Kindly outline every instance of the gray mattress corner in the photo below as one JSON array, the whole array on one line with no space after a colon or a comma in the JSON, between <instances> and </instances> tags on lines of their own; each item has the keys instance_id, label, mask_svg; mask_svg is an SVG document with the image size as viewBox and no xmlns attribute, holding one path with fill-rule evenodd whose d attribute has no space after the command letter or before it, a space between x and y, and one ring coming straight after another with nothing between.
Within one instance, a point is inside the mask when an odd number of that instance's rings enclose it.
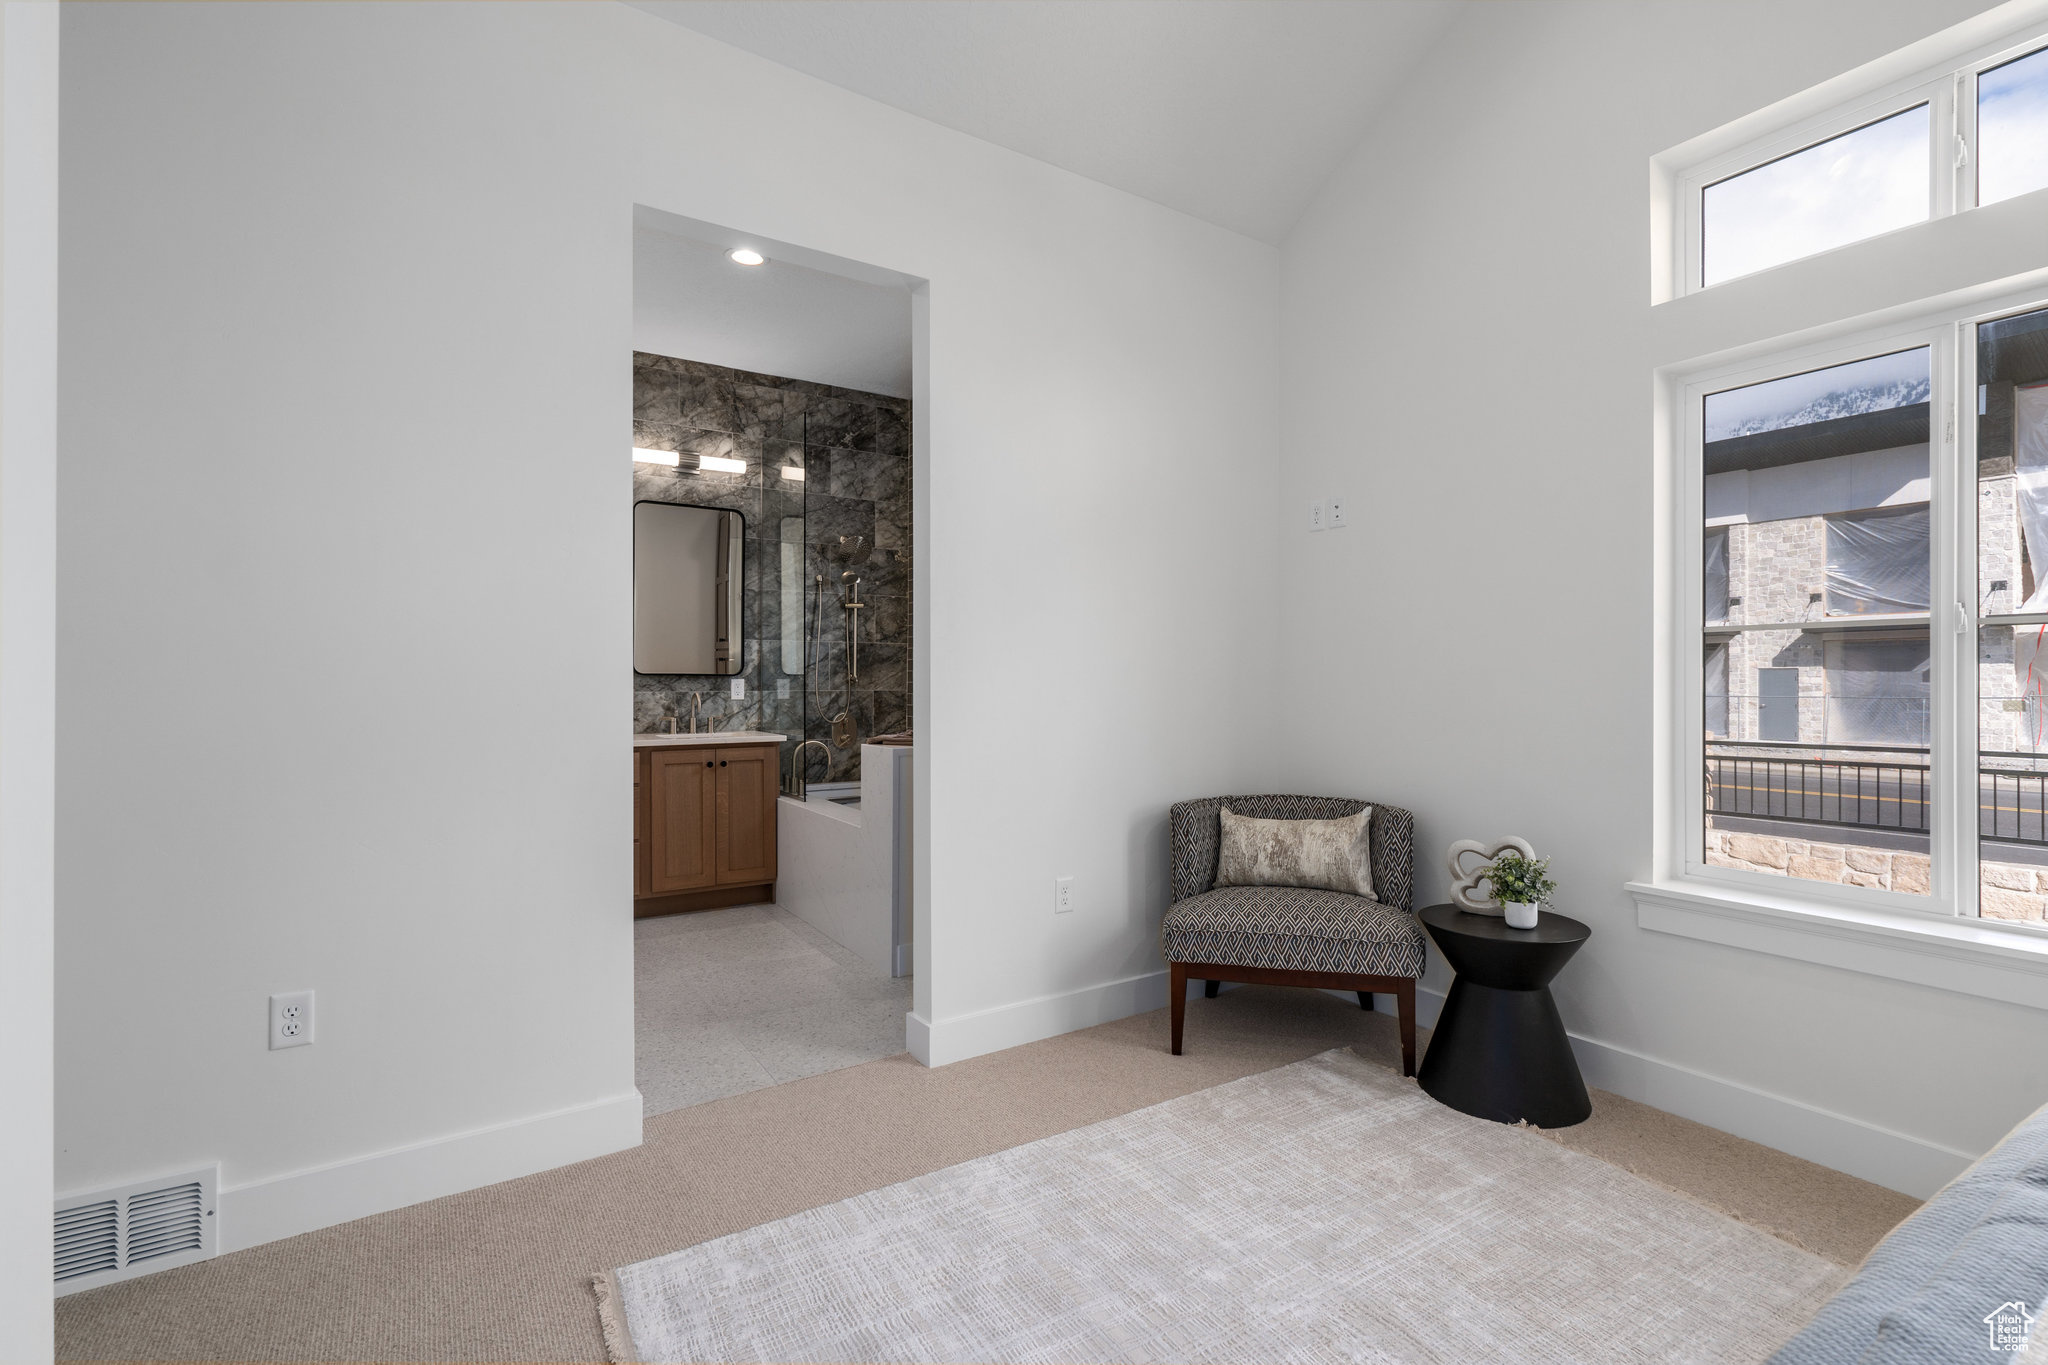
<instances>
[{"instance_id":1,"label":"gray mattress corner","mask_svg":"<svg viewBox=\"0 0 2048 1365\"><path fill-rule=\"evenodd\" d=\"M1954 1365L1958 1362L2016 1360L2012 1334L2026 1325L2024 1315L2048 1313L2048 1106L2044 1106L1880 1242L1850 1282L1820 1310L1811 1323L1775 1354L1767 1365ZM1993 1346L1992 1333L2003 1328L2006 1344Z\"/></svg>"}]
</instances>

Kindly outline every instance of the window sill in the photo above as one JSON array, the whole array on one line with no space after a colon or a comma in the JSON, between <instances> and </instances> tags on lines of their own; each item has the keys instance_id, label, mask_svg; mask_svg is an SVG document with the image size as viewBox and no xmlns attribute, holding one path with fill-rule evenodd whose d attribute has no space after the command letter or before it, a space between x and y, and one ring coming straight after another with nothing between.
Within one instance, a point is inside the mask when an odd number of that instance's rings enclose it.
<instances>
[{"instance_id":1,"label":"window sill","mask_svg":"<svg viewBox=\"0 0 2048 1365\"><path fill-rule=\"evenodd\" d=\"M2040 1009L2048 1009L2048 936L1987 927L1979 923L1825 905L1720 887L1632 882L1625 886L1636 902L1639 928Z\"/></svg>"}]
</instances>

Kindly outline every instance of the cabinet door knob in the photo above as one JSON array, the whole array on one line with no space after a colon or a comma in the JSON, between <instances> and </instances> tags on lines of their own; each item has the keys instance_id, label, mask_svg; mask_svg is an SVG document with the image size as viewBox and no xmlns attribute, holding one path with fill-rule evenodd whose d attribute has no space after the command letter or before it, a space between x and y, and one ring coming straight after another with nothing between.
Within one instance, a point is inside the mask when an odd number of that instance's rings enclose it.
<instances>
[{"instance_id":1,"label":"cabinet door knob","mask_svg":"<svg viewBox=\"0 0 2048 1365\"><path fill-rule=\"evenodd\" d=\"M726 761L720 759L719 766L726 766Z\"/></svg>"},{"instance_id":2,"label":"cabinet door knob","mask_svg":"<svg viewBox=\"0 0 2048 1365\"><path fill-rule=\"evenodd\" d=\"M713 766L713 761L707 760L705 765L707 768Z\"/></svg>"}]
</instances>

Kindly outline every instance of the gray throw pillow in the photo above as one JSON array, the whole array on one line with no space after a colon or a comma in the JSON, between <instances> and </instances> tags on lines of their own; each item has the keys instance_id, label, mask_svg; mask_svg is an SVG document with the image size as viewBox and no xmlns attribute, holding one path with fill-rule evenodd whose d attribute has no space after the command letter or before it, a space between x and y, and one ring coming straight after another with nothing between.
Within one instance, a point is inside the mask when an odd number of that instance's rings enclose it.
<instances>
[{"instance_id":1,"label":"gray throw pillow","mask_svg":"<svg viewBox=\"0 0 2048 1365\"><path fill-rule=\"evenodd\" d=\"M1369 806L1354 815L1328 820L1262 819L1237 815L1226 806L1221 809L1221 845L1216 885L1283 886L1329 889L1374 899L1368 832L1373 809Z\"/></svg>"}]
</instances>

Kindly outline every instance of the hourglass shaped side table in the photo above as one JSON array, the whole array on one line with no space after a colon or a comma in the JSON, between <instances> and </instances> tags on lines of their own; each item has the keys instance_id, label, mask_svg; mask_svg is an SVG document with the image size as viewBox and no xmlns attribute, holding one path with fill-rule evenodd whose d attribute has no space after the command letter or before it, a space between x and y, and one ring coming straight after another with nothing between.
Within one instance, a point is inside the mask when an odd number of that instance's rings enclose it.
<instances>
[{"instance_id":1,"label":"hourglass shaped side table","mask_svg":"<svg viewBox=\"0 0 2048 1365\"><path fill-rule=\"evenodd\" d=\"M1548 985L1591 934L1590 926L1565 916L1542 911L1536 929L1511 929L1502 918L1478 915L1447 904L1423 908L1418 917L1456 974L1417 1075L1420 1086L1436 1100L1469 1115L1504 1123L1527 1122L1542 1129L1570 1126L1589 1118L1592 1105Z\"/></svg>"}]
</instances>

